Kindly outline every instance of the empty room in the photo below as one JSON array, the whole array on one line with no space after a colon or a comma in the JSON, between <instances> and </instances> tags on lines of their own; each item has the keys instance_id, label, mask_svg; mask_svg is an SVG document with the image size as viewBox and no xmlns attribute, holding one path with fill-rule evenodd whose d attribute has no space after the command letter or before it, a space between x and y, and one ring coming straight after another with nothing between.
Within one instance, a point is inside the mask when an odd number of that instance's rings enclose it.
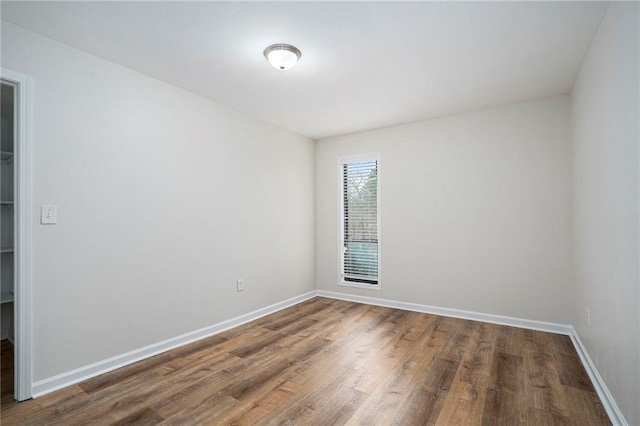
<instances>
[{"instance_id":1,"label":"empty room","mask_svg":"<svg viewBox=\"0 0 640 426\"><path fill-rule=\"evenodd\" d=\"M640 425L640 2L379 2L1 1L0 6L1 220L1 424L71 424L516 425Z\"/></svg>"}]
</instances>

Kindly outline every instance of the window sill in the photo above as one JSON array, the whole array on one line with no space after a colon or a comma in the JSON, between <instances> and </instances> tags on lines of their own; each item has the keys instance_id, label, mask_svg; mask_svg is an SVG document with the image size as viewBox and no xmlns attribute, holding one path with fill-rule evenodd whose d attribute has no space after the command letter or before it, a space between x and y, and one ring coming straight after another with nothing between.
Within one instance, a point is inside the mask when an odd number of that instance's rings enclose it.
<instances>
[{"instance_id":1,"label":"window sill","mask_svg":"<svg viewBox=\"0 0 640 426\"><path fill-rule=\"evenodd\" d=\"M338 285L344 287L348 287L364 289L377 291L381 291L381 285L379 281L378 284L373 285L373 284L358 283L343 281L342 281L338 283Z\"/></svg>"}]
</instances>

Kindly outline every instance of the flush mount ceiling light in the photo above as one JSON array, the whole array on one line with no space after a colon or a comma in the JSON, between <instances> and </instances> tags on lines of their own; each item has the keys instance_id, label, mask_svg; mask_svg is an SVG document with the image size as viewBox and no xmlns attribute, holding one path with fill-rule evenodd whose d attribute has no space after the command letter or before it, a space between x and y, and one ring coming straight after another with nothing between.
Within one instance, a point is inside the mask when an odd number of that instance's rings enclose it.
<instances>
[{"instance_id":1,"label":"flush mount ceiling light","mask_svg":"<svg viewBox=\"0 0 640 426\"><path fill-rule=\"evenodd\" d=\"M284 71L291 69L297 62L301 56L300 50L293 46L288 44L279 43L268 46L263 52L265 57L274 68Z\"/></svg>"}]
</instances>

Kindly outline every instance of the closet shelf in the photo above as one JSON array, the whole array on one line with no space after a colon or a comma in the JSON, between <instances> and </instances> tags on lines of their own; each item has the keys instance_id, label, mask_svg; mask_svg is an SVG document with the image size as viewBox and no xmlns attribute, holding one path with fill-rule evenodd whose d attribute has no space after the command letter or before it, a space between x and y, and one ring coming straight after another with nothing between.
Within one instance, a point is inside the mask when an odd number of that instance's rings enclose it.
<instances>
[{"instance_id":1,"label":"closet shelf","mask_svg":"<svg viewBox=\"0 0 640 426\"><path fill-rule=\"evenodd\" d=\"M14 252L14 248L12 247L1 247L0 249L0 253L12 253Z\"/></svg>"},{"instance_id":2,"label":"closet shelf","mask_svg":"<svg viewBox=\"0 0 640 426\"><path fill-rule=\"evenodd\" d=\"M0 205L13 205L14 203L14 201L5 200L1 200L3 201L0 201Z\"/></svg>"},{"instance_id":3,"label":"closet shelf","mask_svg":"<svg viewBox=\"0 0 640 426\"><path fill-rule=\"evenodd\" d=\"M13 162L14 154L13 152L7 151L0 151L0 158L1 160L6 162L9 163Z\"/></svg>"},{"instance_id":4,"label":"closet shelf","mask_svg":"<svg viewBox=\"0 0 640 426\"><path fill-rule=\"evenodd\" d=\"M5 303L9 303L14 301L14 297L13 293L10 292L0 293L0 303L4 304Z\"/></svg>"}]
</instances>

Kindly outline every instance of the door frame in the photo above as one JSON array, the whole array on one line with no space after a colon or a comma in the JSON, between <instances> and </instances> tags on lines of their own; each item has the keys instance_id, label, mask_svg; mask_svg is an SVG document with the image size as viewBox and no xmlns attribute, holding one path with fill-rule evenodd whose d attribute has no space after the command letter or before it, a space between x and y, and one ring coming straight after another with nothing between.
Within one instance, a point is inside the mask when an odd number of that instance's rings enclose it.
<instances>
[{"instance_id":1,"label":"door frame","mask_svg":"<svg viewBox=\"0 0 640 426\"><path fill-rule=\"evenodd\" d=\"M14 165L15 169L14 176L15 223L14 242L14 346L15 354L14 377L14 399L21 401L32 397L33 372L32 333L32 229L33 219L32 195L32 77L1 67L0 77L3 83L9 84L15 87L14 136Z\"/></svg>"}]
</instances>

